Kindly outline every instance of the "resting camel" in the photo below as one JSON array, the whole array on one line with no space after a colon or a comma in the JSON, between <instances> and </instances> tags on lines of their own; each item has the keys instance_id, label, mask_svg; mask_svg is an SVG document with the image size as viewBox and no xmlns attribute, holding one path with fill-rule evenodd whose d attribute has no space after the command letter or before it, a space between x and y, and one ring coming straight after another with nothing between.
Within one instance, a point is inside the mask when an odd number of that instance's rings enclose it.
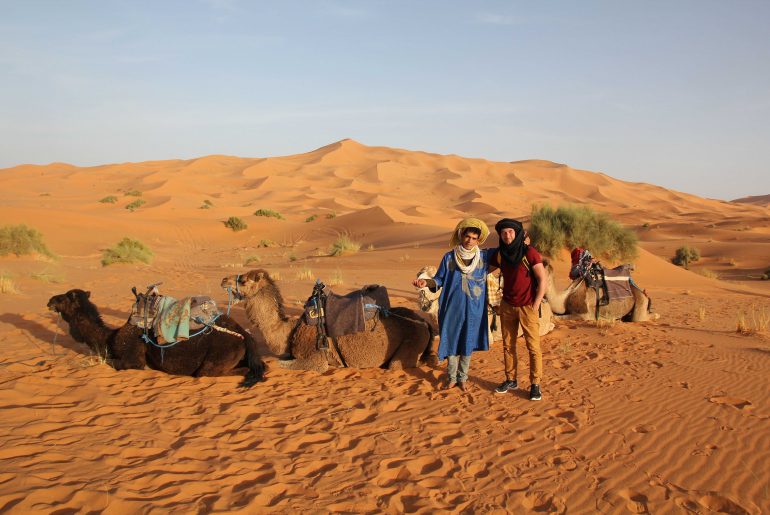
<instances>
[{"instance_id":1,"label":"resting camel","mask_svg":"<svg viewBox=\"0 0 770 515\"><path fill-rule=\"evenodd\" d=\"M442 289L437 287L437 291L433 292L428 288L420 288L418 295L418 304L421 310L429 314L436 327L437 325L439 304L438 306L438 300ZM547 302L544 302L541 309L540 328L539 334L542 336L552 331L555 327L552 318L551 308ZM500 324L498 320L496 330L492 330L493 319L492 312L496 306L488 305L489 314L488 318L489 330L489 342L491 343L501 339ZM417 274L417 278L432 278L436 272L435 266L425 266ZM487 289L498 288L498 279L495 275L487 274ZM518 331L518 336L522 336L523 332L520 325Z\"/></svg>"},{"instance_id":2,"label":"resting camel","mask_svg":"<svg viewBox=\"0 0 770 515\"><path fill-rule=\"evenodd\" d=\"M222 287L229 290L237 301L244 301L247 316L261 332L270 351L279 357L279 365L283 368L324 372L330 367L345 367L362 368L379 367L394 370L417 367L420 363L435 361L435 354L432 350L433 333L429 323L412 310L401 307L391 308L389 316L378 315L366 322L366 331L337 337L336 344L330 343L328 349L316 349L317 327L304 324L299 317L287 317L284 302L279 289L266 270L256 269L245 274L226 277L222 280Z\"/></svg>"},{"instance_id":3,"label":"resting camel","mask_svg":"<svg viewBox=\"0 0 770 515\"><path fill-rule=\"evenodd\" d=\"M90 292L77 289L73 289L64 294L53 296L48 303L48 309L59 313L69 325L69 332L76 341L86 344L96 354L105 358L115 370L150 368L175 375L201 376L245 375L241 386L250 386L263 379L265 365L258 355L256 343L249 333L231 318L223 314L216 321L216 325L239 334L244 338L218 331L208 331L172 346L159 348L141 339L145 330L128 323L115 330L105 325L96 307L90 300Z\"/></svg>"},{"instance_id":4,"label":"resting camel","mask_svg":"<svg viewBox=\"0 0 770 515\"><path fill-rule=\"evenodd\" d=\"M554 314L565 318L581 320L596 320L596 294L594 288L588 288L583 277L576 279L563 291L557 291L554 284L552 270L549 265L547 289L545 297L548 301ZM659 319L659 314L651 312L651 301L645 292L632 283L631 289L633 296L629 297L610 299L609 305L599 306L598 319L613 320L620 319L624 321L638 322Z\"/></svg>"}]
</instances>

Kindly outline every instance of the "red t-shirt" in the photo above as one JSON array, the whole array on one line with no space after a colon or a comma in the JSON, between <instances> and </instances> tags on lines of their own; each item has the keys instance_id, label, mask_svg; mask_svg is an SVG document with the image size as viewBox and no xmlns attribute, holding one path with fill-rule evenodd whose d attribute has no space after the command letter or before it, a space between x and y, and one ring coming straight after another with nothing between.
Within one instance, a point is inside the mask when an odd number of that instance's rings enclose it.
<instances>
[{"instance_id":1,"label":"red t-shirt","mask_svg":"<svg viewBox=\"0 0 770 515\"><path fill-rule=\"evenodd\" d=\"M521 307L531 305L536 295L537 289L536 283L533 279L535 273L530 269L537 264L542 262L542 257L534 247L530 245L525 254L530 270L528 270L521 261L517 267L512 267L502 260L498 251L491 261L492 264L498 266L502 262L501 270L503 275L503 297L505 301L514 306Z\"/></svg>"}]
</instances>

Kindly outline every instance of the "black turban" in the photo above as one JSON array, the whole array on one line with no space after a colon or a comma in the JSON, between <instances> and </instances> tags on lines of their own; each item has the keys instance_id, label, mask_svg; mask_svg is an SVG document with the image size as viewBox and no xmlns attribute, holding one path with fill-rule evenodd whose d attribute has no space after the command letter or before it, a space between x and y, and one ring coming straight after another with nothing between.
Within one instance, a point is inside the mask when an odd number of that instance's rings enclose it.
<instances>
[{"instance_id":1,"label":"black turban","mask_svg":"<svg viewBox=\"0 0 770 515\"><path fill-rule=\"evenodd\" d=\"M502 230L508 228L514 229L515 233L515 239L509 244L505 244L501 237L499 241L499 252L505 262L512 266L516 266L521 262L522 258L526 252L528 247L524 242L525 236L523 226L519 221L509 218L504 218L496 222L495 229L499 236Z\"/></svg>"}]
</instances>

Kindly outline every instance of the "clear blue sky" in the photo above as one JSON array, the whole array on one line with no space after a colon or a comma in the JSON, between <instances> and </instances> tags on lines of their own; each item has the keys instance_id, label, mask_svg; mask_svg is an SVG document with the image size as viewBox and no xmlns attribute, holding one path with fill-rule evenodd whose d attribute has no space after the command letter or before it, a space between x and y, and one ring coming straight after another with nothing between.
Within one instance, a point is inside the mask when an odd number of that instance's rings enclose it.
<instances>
[{"instance_id":1,"label":"clear blue sky","mask_svg":"<svg viewBox=\"0 0 770 515\"><path fill-rule=\"evenodd\" d=\"M713 198L732 199L740 196L770 193L770 1L725 0L487 1L389 1L103 0L0 0L0 167L60 161L81 165L194 157L211 154L262 157L301 153L349 136L362 143L506 161L539 158Z\"/></svg>"}]
</instances>

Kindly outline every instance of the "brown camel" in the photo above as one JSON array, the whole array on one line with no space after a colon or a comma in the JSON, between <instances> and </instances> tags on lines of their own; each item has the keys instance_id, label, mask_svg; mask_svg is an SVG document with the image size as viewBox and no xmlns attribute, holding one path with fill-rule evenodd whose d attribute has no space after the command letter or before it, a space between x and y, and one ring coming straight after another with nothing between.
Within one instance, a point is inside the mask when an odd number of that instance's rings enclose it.
<instances>
[{"instance_id":1,"label":"brown camel","mask_svg":"<svg viewBox=\"0 0 770 515\"><path fill-rule=\"evenodd\" d=\"M583 277L576 279L563 291L557 291L554 284L552 271L549 266L549 278L545 297L548 301L554 314L562 318L585 320L597 320L596 303L596 294L594 288L588 288ZM609 305L599 306L598 319L638 322L659 319L659 314L651 312L651 301L645 292L632 283L631 285L632 297L610 299Z\"/></svg>"},{"instance_id":2,"label":"brown camel","mask_svg":"<svg viewBox=\"0 0 770 515\"><path fill-rule=\"evenodd\" d=\"M372 368L377 367L394 370L417 367L421 362L436 361L431 346L433 335L430 325L411 309L400 307L392 308L388 317L381 314L366 322L364 332L336 337L336 346L333 341L327 349L317 349L316 341L317 331L316 327L304 324L299 317L288 317L285 312L284 301L276 284L265 270L257 269L241 275L225 277L222 281L222 287L231 291L236 301L244 301L247 316L263 335L268 348L279 357L279 365L284 368L324 372L330 367Z\"/></svg>"},{"instance_id":3,"label":"brown camel","mask_svg":"<svg viewBox=\"0 0 770 515\"><path fill-rule=\"evenodd\" d=\"M73 289L64 294L53 296L48 303L48 309L59 313L69 325L70 333L75 340L86 344L93 352L102 357L116 370L149 368L176 375L201 376L246 375L241 385L248 387L263 379L265 365L258 355L256 342L237 322L223 314L216 321L216 325L241 335L244 338L218 331L205 332L177 344L160 348L143 340L143 329L127 323L116 330L105 325L96 307L90 300L90 292L77 289Z\"/></svg>"},{"instance_id":4,"label":"brown camel","mask_svg":"<svg viewBox=\"0 0 770 515\"><path fill-rule=\"evenodd\" d=\"M420 288L418 294L418 305L420 309L430 315L435 327L437 327L438 321L438 301L441 291L439 287L434 293L428 288ZM555 326L552 320L552 313L551 308L547 302L541 304L541 313L539 334L542 336L552 331ZM497 341L502 338L499 320L495 330L492 329L493 314L492 310L496 309L496 305L488 305L489 342ZM417 274L417 278L432 278L436 272L435 266L425 266ZM498 278L492 274L487 274L487 289L498 288ZM518 336L523 336L523 330L519 325Z\"/></svg>"}]
</instances>

